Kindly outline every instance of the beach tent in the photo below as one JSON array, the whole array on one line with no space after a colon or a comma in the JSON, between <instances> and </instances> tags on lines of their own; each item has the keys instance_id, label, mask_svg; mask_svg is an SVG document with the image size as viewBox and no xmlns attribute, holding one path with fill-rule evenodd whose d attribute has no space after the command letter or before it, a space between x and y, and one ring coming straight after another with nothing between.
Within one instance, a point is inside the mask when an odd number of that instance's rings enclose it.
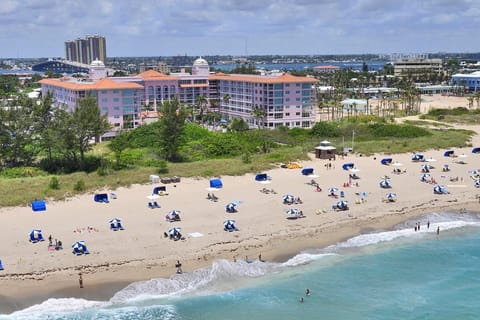
<instances>
[{"instance_id":1,"label":"beach tent","mask_svg":"<svg viewBox=\"0 0 480 320\"><path fill-rule=\"evenodd\" d=\"M210 188L219 189L223 187L223 183L222 183L221 179L217 179L219 178L215 179L211 179L210 182Z\"/></svg>"},{"instance_id":2,"label":"beach tent","mask_svg":"<svg viewBox=\"0 0 480 320\"><path fill-rule=\"evenodd\" d=\"M34 212L41 211L45 211L46 209L46 204L44 200L35 200L31 202L32 209Z\"/></svg>"},{"instance_id":3,"label":"beach tent","mask_svg":"<svg viewBox=\"0 0 480 320\"><path fill-rule=\"evenodd\" d=\"M238 231L238 228L236 226L236 221L234 220L228 220L224 221L224 230L230 232L234 231Z\"/></svg>"},{"instance_id":4,"label":"beach tent","mask_svg":"<svg viewBox=\"0 0 480 320\"><path fill-rule=\"evenodd\" d=\"M434 194L447 194L450 192L442 185L437 185L435 186L434 186L433 190Z\"/></svg>"},{"instance_id":5,"label":"beach tent","mask_svg":"<svg viewBox=\"0 0 480 320\"><path fill-rule=\"evenodd\" d=\"M111 230L116 231L120 230L124 230L124 229L121 223L121 219L117 218L114 218L109 221L110 227Z\"/></svg>"},{"instance_id":6,"label":"beach tent","mask_svg":"<svg viewBox=\"0 0 480 320\"><path fill-rule=\"evenodd\" d=\"M166 186L156 186L158 187L154 187L152 194L160 194L162 192L166 192Z\"/></svg>"},{"instance_id":7,"label":"beach tent","mask_svg":"<svg viewBox=\"0 0 480 320\"><path fill-rule=\"evenodd\" d=\"M73 253L76 255L89 254L85 241L78 241L73 244L72 245Z\"/></svg>"},{"instance_id":8,"label":"beach tent","mask_svg":"<svg viewBox=\"0 0 480 320\"><path fill-rule=\"evenodd\" d=\"M4 270L4 269L1 259L0 262L0 270Z\"/></svg>"},{"instance_id":9,"label":"beach tent","mask_svg":"<svg viewBox=\"0 0 480 320\"><path fill-rule=\"evenodd\" d=\"M104 193L100 193L102 194L95 194L94 197L94 201L97 202L103 203L107 203L109 202L108 198L108 194Z\"/></svg>"},{"instance_id":10,"label":"beach tent","mask_svg":"<svg viewBox=\"0 0 480 320\"><path fill-rule=\"evenodd\" d=\"M444 156L446 157L450 157L454 156L454 151L452 150L448 150L444 152Z\"/></svg>"},{"instance_id":11,"label":"beach tent","mask_svg":"<svg viewBox=\"0 0 480 320\"><path fill-rule=\"evenodd\" d=\"M411 159L414 162L418 162L425 161L424 155L419 153L417 153L413 155Z\"/></svg>"},{"instance_id":12,"label":"beach tent","mask_svg":"<svg viewBox=\"0 0 480 320\"><path fill-rule=\"evenodd\" d=\"M38 243L36 242L44 241L43 234L42 236L42 231L38 229L33 229L29 234L29 241L33 243Z\"/></svg>"},{"instance_id":13,"label":"beach tent","mask_svg":"<svg viewBox=\"0 0 480 320\"><path fill-rule=\"evenodd\" d=\"M262 182L267 181L268 179L268 177L266 173L260 173L255 176L255 181Z\"/></svg>"},{"instance_id":14,"label":"beach tent","mask_svg":"<svg viewBox=\"0 0 480 320\"><path fill-rule=\"evenodd\" d=\"M237 212L237 209L236 208L238 204L238 202L231 202L226 205L226 212L231 213Z\"/></svg>"},{"instance_id":15,"label":"beach tent","mask_svg":"<svg viewBox=\"0 0 480 320\"><path fill-rule=\"evenodd\" d=\"M314 169L312 168L303 168L301 171L302 175L308 176L309 175L313 175L314 171Z\"/></svg>"},{"instance_id":16,"label":"beach tent","mask_svg":"<svg viewBox=\"0 0 480 320\"><path fill-rule=\"evenodd\" d=\"M343 170L347 170L352 169L355 167L354 164L355 163L344 163L342 166Z\"/></svg>"},{"instance_id":17,"label":"beach tent","mask_svg":"<svg viewBox=\"0 0 480 320\"><path fill-rule=\"evenodd\" d=\"M181 228L179 227L174 227L168 230L168 234L170 238L176 241L181 239L181 232L180 234Z\"/></svg>"},{"instance_id":18,"label":"beach tent","mask_svg":"<svg viewBox=\"0 0 480 320\"><path fill-rule=\"evenodd\" d=\"M431 165L427 164L422 164L421 167L421 171L427 173L431 170L429 169L433 169L433 167Z\"/></svg>"},{"instance_id":19,"label":"beach tent","mask_svg":"<svg viewBox=\"0 0 480 320\"><path fill-rule=\"evenodd\" d=\"M384 165L390 165L392 163L393 159L391 158L384 158L381 160L381 164Z\"/></svg>"},{"instance_id":20,"label":"beach tent","mask_svg":"<svg viewBox=\"0 0 480 320\"><path fill-rule=\"evenodd\" d=\"M472 149L472 153L476 154L479 153L480 153L480 147L476 147Z\"/></svg>"},{"instance_id":21,"label":"beach tent","mask_svg":"<svg viewBox=\"0 0 480 320\"><path fill-rule=\"evenodd\" d=\"M381 188L391 188L391 184L389 180L387 179L385 179L381 181L380 182L379 184Z\"/></svg>"}]
</instances>

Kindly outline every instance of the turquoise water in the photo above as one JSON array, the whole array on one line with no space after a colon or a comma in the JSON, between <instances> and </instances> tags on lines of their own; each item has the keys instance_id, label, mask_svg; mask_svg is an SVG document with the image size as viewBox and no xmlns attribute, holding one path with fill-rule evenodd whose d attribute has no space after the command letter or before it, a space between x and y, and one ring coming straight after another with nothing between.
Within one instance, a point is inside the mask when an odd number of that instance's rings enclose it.
<instances>
[{"instance_id":1,"label":"turquoise water","mask_svg":"<svg viewBox=\"0 0 480 320\"><path fill-rule=\"evenodd\" d=\"M301 253L284 263L276 263L217 261L211 267L176 276L170 279L156 279L132 284L118 293L108 302L87 301L80 299L51 299L39 305L8 315L0 316L0 319L207 319L311 319L436 319L478 319L480 312L480 245L480 217L476 214L462 215L444 213L430 215L397 226L395 230L364 234L330 247ZM423 228L415 233L413 226L420 221ZM304 295L307 288L312 292L309 296ZM426 220L431 222L430 229L426 228ZM436 228L440 226L440 235L436 234ZM305 302L298 301L302 296Z\"/></svg>"}]
</instances>

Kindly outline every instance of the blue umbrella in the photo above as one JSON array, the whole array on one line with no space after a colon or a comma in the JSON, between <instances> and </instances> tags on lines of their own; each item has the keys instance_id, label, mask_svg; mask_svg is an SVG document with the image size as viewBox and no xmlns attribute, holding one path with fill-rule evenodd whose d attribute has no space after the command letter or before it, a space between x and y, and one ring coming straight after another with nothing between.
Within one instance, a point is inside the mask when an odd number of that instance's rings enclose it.
<instances>
[{"instance_id":1,"label":"blue umbrella","mask_svg":"<svg viewBox=\"0 0 480 320\"><path fill-rule=\"evenodd\" d=\"M108 221L110 222L108 223L113 224L119 224L121 223L121 219L119 218L114 218Z\"/></svg>"},{"instance_id":2,"label":"blue umbrella","mask_svg":"<svg viewBox=\"0 0 480 320\"><path fill-rule=\"evenodd\" d=\"M81 240L83 241L78 241L73 244L72 243L73 253L75 253L77 255L86 254L90 253L89 252L86 245L85 241Z\"/></svg>"},{"instance_id":3,"label":"blue umbrella","mask_svg":"<svg viewBox=\"0 0 480 320\"><path fill-rule=\"evenodd\" d=\"M284 202L294 202L295 198L295 196L288 194L286 196L285 194L282 198Z\"/></svg>"},{"instance_id":4,"label":"blue umbrella","mask_svg":"<svg viewBox=\"0 0 480 320\"><path fill-rule=\"evenodd\" d=\"M43 234L42 236L42 231L39 229L35 229L30 232L29 237L31 242L34 243L41 241L44 241Z\"/></svg>"},{"instance_id":5,"label":"blue umbrella","mask_svg":"<svg viewBox=\"0 0 480 320\"><path fill-rule=\"evenodd\" d=\"M387 192L386 197L388 200L392 200L396 198L396 194L394 193L388 193Z\"/></svg>"},{"instance_id":6,"label":"blue umbrella","mask_svg":"<svg viewBox=\"0 0 480 320\"><path fill-rule=\"evenodd\" d=\"M175 216L180 214L182 212L179 210L171 210L169 213L170 216Z\"/></svg>"},{"instance_id":7,"label":"blue umbrella","mask_svg":"<svg viewBox=\"0 0 480 320\"><path fill-rule=\"evenodd\" d=\"M480 179L476 179L474 182L474 186L477 188L480 188Z\"/></svg>"},{"instance_id":8,"label":"blue umbrella","mask_svg":"<svg viewBox=\"0 0 480 320\"><path fill-rule=\"evenodd\" d=\"M170 229L169 228L168 233L171 235L175 235L179 233L180 233L181 229L180 227L174 227Z\"/></svg>"},{"instance_id":9,"label":"blue umbrella","mask_svg":"<svg viewBox=\"0 0 480 320\"><path fill-rule=\"evenodd\" d=\"M413 155L411 160L414 161L423 161L424 159L424 155L419 153L417 153Z\"/></svg>"},{"instance_id":10,"label":"blue umbrella","mask_svg":"<svg viewBox=\"0 0 480 320\"><path fill-rule=\"evenodd\" d=\"M114 218L109 221L110 227L111 229L115 231L119 230L123 230L123 227L121 223L121 219L119 218Z\"/></svg>"},{"instance_id":11,"label":"blue umbrella","mask_svg":"<svg viewBox=\"0 0 480 320\"><path fill-rule=\"evenodd\" d=\"M427 180L428 177L429 179L430 175L429 173L425 173L421 175L421 180L422 182L426 182Z\"/></svg>"},{"instance_id":12,"label":"blue umbrella","mask_svg":"<svg viewBox=\"0 0 480 320\"><path fill-rule=\"evenodd\" d=\"M330 194L338 192L339 189L335 187L332 187L328 189L328 193Z\"/></svg>"},{"instance_id":13,"label":"blue umbrella","mask_svg":"<svg viewBox=\"0 0 480 320\"><path fill-rule=\"evenodd\" d=\"M348 207L348 201L344 200L340 201L336 203L336 208L342 210L347 209Z\"/></svg>"},{"instance_id":14,"label":"blue umbrella","mask_svg":"<svg viewBox=\"0 0 480 320\"><path fill-rule=\"evenodd\" d=\"M435 186L434 186L433 190L435 194L447 194L450 192L442 185L437 185Z\"/></svg>"},{"instance_id":15,"label":"blue umbrella","mask_svg":"<svg viewBox=\"0 0 480 320\"><path fill-rule=\"evenodd\" d=\"M236 221L234 220L227 220L225 221L224 222L224 229L227 231L232 231L237 229L236 226Z\"/></svg>"},{"instance_id":16,"label":"blue umbrella","mask_svg":"<svg viewBox=\"0 0 480 320\"><path fill-rule=\"evenodd\" d=\"M300 210L296 209L293 208L286 211L286 213L290 215L296 215L300 212L298 211Z\"/></svg>"},{"instance_id":17,"label":"blue umbrella","mask_svg":"<svg viewBox=\"0 0 480 320\"><path fill-rule=\"evenodd\" d=\"M381 188L390 188L391 186L391 184L389 180L387 179L383 179L385 180L382 180L379 184Z\"/></svg>"},{"instance_id":18,"label":"blue umbrella","mask_svg":"<svg viewBox=\"0 0 480 320\"><path fill-rule=\"evenodd\" d=\"M226 206L226 211L228 212L232 212L236 210L237 204L236 202L230 202L232 203L228 203Z\"/></svg>"}]
</instances>

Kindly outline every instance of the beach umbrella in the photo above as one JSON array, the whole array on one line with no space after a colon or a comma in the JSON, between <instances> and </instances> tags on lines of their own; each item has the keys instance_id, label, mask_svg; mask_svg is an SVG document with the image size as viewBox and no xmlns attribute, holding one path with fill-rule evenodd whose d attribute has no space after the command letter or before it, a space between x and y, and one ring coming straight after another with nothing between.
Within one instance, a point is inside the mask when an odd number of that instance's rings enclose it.
<instances>
[{"instance_id":1,"label":"beach umbrella","mask_svg":"<svg viewBox=\"0 0 480 320\"><path fill-rule=\"evenodd\" d=\"M385 179L381 181L380 182L379 184L381 188L390 188L391 186L391 184L389 180L387 179Z\"/></svg>"},{"instance_id":2,"label":"beach umbrella","mask_svg":"<svg viewBox=\"0 0 480 320\"><path fill-rule=\"evenodd\" d=\"M176 216L180 214L182 212L179 210L171 210L169 213L169 215L173 217L174 216Z\"/></svg>"},{"instance_id":3,"label":"beach umbrella","mask_svg":"<svg viewBox=\"0 0 480 320\"><path fill-rule=\"evenodd\" d=\"M235 230L236 228L236 221L234 220L225 220L224 223L224 229L227 231Z\"/></svg>"},{"instance_id":4,"label":"beach umbrella","mask_svg":"<svg viewBox=\"0 0 480 320\"><path fill-rule=\"evenodd\" d=\"M334 194L334 193L338 192L339 189L335 187L332 187L328 189L328 193L330 194Z\"/></svg>"},{"instance_id":5,"label":"beach umbrella","mask_svg":"<svg viewBox=\"0 0 480 320\"><path fill-rule=\"evenodd\" d=\"M448 150L444 152L444 156L446 157L450 157L454 156L454 151L452 150Z\"/></svg>"},{"instance_id":6,"label":"beach umbrella","mask_svg":"<svg viewBox=\"0 0 480 320\"><path fill-rule=\"evenodd\" d=\"M421 180L422 182L426 182L427 180L428 177L429 179L430 175L429 173L425 173L421 175Z\"/></svg>"},{"instance_id":7,"label":"beach umbrella","mask_svg":"<svg viewBox=\"0 0 480 320\"><path fill-rule=\"evenodd\" d=\"M226 205L226 210L227 212L231 212L235 211L238 204L238 202L231 202Z\"/></svg>"},{"instance_id":8,"label":"beach umbrella","mask_svg":"<svg viewBox=\"0 0 480 320\"><path fill-rule=\"evenodd\" d=\"M73 244L72 245L73 253L77 254L78 255L83 254L87 254L89 253L86 245L85 241L81 240L83 241L78 241Z\"/></svg>"},{"instance_id":9,"label":"beach umbrella","mask_svg":"<svg viewBox=\"0 0 480 320\"><path fill-rule=\"evenodd\" d=\"M285 212L289 215L296 215L300 212L298 211L300 210L296 209L293 208L288 210Z\"/></svg>"},{"instance_id":10,"label":"beach umbrella","mask_svg":"<svg viewBox=\"0 0 480 320\"><path fill-rule=\"evenodd\" d=\"M121 219L119 218L114 218L108 221L110 222L108 223L113 224L117 224L121 223Z\"/></svg>"},{"instance_id":11,"label":"beach umbrella","mask_svg":"<svg viewBox=\"0 0 480 320\"><path fill-rule=\"evenodd\" d=\"M339 209L344 210L342 209L347 209L348 207L348 201L344 200L337 202L336 207Z\"/></svg>"},{"instance_id":12,"label":"beach umbrella","mask_svg":"<svg viewBox=\"0 0 480 320\"><path fill-rule=\"evenodd\" d=\"M109 219L110 228L115 231L120 230L118 229L123 230L123 228L121 224L121 219L119 218L114 218L110 220Z\"/></svg>"},{"instance_id":13,"label":"beach umbrella","mask_svg":"<svg viewBox=\"0 0 480 320\"><path fill-rule=\"evenodd\" d=\"M476 147L472 149L472 153L476 154L479 153L480 153L480 147Z\"/></svg>"},{"instance_id":14,"label":"beach umbrella","mask_svg":"<svg viewBox=\"0 0 480 320\"><path fill-rule=\"evenodd\" d=\"M424 155L419 153L417 153L413 155L411 159L413 161L424 161Z\"/></svg>"},{"instance_id":15,"label":"beach umbrella","mask_svg":"<svg viewBox=\"0 0 480 320\"><path fill-rule=\"evenodd\" d=\"M174 227L168 230L169 235L175 236L176 235L180 233L181 229L180 227Z\"/></svg>"},{"instance_id":16,"label":"beach umbrella","mask_svg":"<svg viewBox=\"0 0 480 320\"><path fill-rule=\"evenodd\" d=\"M393 160L392 158L384 158L382 159L381 160L381 164L384 165L390 165Z\"/></svg>"},{"instance_id":17,"label":"beach umbrella","mask_svg":"<svg viewBox=\"0 0 480 320\"><path fill-rule=\"evenodd\" d=\"M422 164L421 166L422 170L429 170L433 168L431 165L427 164Z\"/></svg>"},{"instance_id":18,"label":"beach umbrella","mask_svg":"<svg viewBox=\"0 0 480 320\"><path fill-rule=\"evenodd\" d=\"M395 199L396 197L396 193L387 193L386 196L387 199L391 201Z\"/></svg>"},{"instance_id":19,"label":"beach umbrella","mask_svg":"<svg viewBox=\"0 0 480 320\"><path fill-rule=\"evenodd\" d=\"M435 194L447 194L450 192L442 185L437 185L435 186L434 186L433 190Z\"/></svg>"},{"instance_id":20,"label":"beach umbrella","mask_svg":"<svg viewBox=\"0 0 480 320\"><path fill-rule=\"evenodd\" d=\"M29 234L30 241L34 243L45 240L44 239L42 233L43 232L39 229L33 229Z\"/></svg>"},{"instance_id":21,"label":"beach umbrella","mask_svg":"<svg viewBox=\"0 0 480 320\"><path fill-rule=\"evenodd\" d=\"M285 202L290 203L295 201L295 196L288 194L286 196L285 194L282 198L283 202Z\"/></svg>"},{"instance_id":22,"label":"beach umbrella","mask_svg":"<svg viewBox=\"0 0 480 320\"><path fill-rule=\"evenodd\" d=\"M470 172L472 175L480 175L480 170L478 169L476 169Z\"/></svg>"},{"instance_id":23,"label":"beach umbrella","mask_svg":"<svg viewBox=\"0 0 480 320\"><path fill-rule=\"evenodd\" d=\"M480 188L480 179L476 179L474 182L474 186L477 188Z\"/></svg>"}]
</instances>

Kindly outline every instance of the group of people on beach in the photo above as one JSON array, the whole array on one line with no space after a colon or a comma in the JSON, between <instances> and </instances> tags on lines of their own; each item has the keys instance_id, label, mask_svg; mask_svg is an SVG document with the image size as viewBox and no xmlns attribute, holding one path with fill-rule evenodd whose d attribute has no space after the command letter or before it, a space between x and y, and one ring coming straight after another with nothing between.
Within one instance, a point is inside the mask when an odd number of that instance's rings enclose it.
<instances>
[{"instance_id":1,"label":"group of people on beach","mask_svg":"<svg viewBox=\"0 0 480 320\"><path fill-rule=\"evenodd\" d=\"M49 235L48 240L49 240L49 244L48 249L51 250L59 250L63 249L63 246L62 241L59 240L55 238L53 243L53 240L52 235Z\"/></svg>"}]
</instances>

